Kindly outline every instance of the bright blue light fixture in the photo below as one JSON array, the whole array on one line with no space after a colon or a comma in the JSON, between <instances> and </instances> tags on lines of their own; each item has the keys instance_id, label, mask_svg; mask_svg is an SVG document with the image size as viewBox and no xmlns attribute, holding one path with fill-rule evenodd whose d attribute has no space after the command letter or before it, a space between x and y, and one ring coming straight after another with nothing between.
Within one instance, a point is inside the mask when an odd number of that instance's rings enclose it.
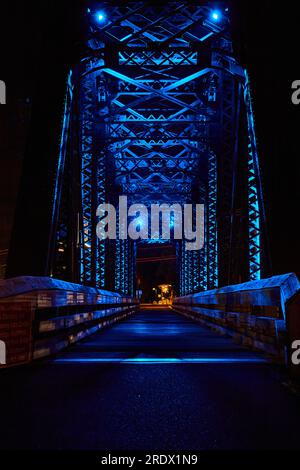
<instances>
[{"instance_id":1,"label":"bright blue light fixture","mask_svg":"<svg viewBox=\"0 0 300 470\"><path fill-rule=\"evenodd\" d=\"M220 21L222 16L221 12L218 10L213 10L211 13L211 19L216 22Z\"/></svg>"},{"instance_id":2,"label":"bright blue light fixture","mask_svg":"<svg viewBox=\"0 0 300 470\"><path fill-rule=\"evenodd\" d=\"M96 13L96 18L99 23L103 23L105 21L106 17L104 13L105 12L100 11Z\"/></svg>"}]
</instances>

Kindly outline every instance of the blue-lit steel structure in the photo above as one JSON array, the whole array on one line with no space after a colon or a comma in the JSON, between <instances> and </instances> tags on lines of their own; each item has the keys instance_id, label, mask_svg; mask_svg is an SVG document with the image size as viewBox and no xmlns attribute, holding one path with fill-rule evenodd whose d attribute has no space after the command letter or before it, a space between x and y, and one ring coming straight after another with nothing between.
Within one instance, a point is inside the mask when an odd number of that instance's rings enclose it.
<instances>
[{"instance_id":1,"label":"blue-lit steel structure","mask_svg":"<svg viewBox=\"0 0 300 470\"><path fill-rule=\"evenodd\" d=\"M99 6L90 1L85 19L87 26L84 55L70 76L73 101L66 107L62 135L65 143L67 134L72 145L63 144L60 151L71 154L68 159L60 155L60 161L66 161L65 172L74 165L77 178L71 185L77 201L72 217L73 248L72 255L78 265L77 282L109 288L125 294L135 294L135 262L138 240L100 241L96 235L96 209L101 202L116 203L119 195L126 195L129 203L166 203L170 204L201 203L205 205L205 244L200 251L186 251L185 242L176 241L179 295L183 295L243 281L260 279L264 272L264 212L261 181L248 74L234 58L230 30L230 13L224 1L217 10L212 9L210 2L169 1L160 4L145 1L105 2L101 3L101 21L99 14ZM63 226L63 196L55 200L54 215L57 219L56 252L52 258L51 272L57 275L64 273L60 265L68 263L70 230ZM60 185L70 184L69 180L64 182L59 169Z\"/></svg>"}]
</instances>

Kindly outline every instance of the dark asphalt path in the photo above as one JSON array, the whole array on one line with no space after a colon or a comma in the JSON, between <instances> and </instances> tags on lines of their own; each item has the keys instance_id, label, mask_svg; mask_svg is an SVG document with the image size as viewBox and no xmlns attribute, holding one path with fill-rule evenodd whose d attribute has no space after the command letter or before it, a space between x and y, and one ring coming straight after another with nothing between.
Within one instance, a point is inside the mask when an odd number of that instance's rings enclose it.
<instances>
[{"instance_id":1,"label":"dark asphalt path","mask_svg":"<svg viewBox=\"0 0 300 470\"><path fill-rule=\"evenodd\" d=\"M146 310L115 326L100 332L54 358L27 367L2 371L0 375L1 386L0 391L1 406L0 449L72 449L127 450L199 450L230 449L300 449L300 400L282 385L279 371L259 356L241 348L229 339L220 336L168 310Z\"/></svg>"}]
</instances>

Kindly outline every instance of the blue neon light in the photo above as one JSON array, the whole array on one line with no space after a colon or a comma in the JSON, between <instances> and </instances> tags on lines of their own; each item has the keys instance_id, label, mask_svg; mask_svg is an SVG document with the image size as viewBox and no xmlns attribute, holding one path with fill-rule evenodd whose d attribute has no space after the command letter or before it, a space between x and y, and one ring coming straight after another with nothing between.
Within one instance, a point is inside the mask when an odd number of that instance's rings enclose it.
<instances>
[{"instance_id":1,"label":"blue neon light","mask_svg":"<svg viewBox=\"0 0 300 470\"><path fill-rule=\"evenodd\" d=\"M214 21L220 21L222 16L221 12L218 10L213 10L211 13L211 19Z\"/></svg>"},{"instance_id":2,"label":"blue neon light","mask_svg":"<svg viewBox=\"0 0 300 470\"><path fill-rule=\"evenodd\" d=\"M269 363L266 359L257 357L251 358L218 358L220 357L212 358L175 358L171 357L161 358L149 358L137 357L135 358L128 358L124 359L120 358L63 358L54 360L55 363L106 363L139 364L162 364L160 363L169 364L213 364L224 363L237 364L242 363L246 364L261 363Z\"/></svg>"},{"instance_id":3,"label":"blue neon light","mask_svg":"<svg viewBox=\"0 0 300 470\"><path fill-rule=\"evenodd\" d=\"M99 23L103 23L106 19L106 16L104 12L100 11L101 12L97 12L96 17L96 18Z\"/></svg>"}]
</instances>

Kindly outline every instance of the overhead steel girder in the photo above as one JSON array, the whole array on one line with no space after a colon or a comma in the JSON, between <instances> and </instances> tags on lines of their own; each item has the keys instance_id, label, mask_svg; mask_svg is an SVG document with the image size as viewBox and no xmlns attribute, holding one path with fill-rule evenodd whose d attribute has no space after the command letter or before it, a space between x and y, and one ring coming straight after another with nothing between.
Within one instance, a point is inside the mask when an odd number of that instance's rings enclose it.
<instances>
[{"instance_id":1,"label":"overhead steel girder","mask_svg":"<svg viewBox=\"0 0 300 470\"><path fill-rule=\"evenodd\" d=\"M187 175L196 169L199 156L199 152L192 154L193 145L189 145L189 150L184 160L183 153L187 150L180 144L178 138L178 142L174 141L172 146L173 154L170 159L170 154L166 152L163 142L160 142L160 151L155 150L153 158L145 158L145 155L136 155L133 149L133 142L129 148L128 144L125 151L119 151L117 147L113 147L116 164L116 182L121 183L124 190L128 191L128 188L131 184L135 191L143 191L147 190L158 191L163 192L171 190L170 183L181 186L181 191L187 195L191 194L191 178ZM185 133L189 130L193 130L195 134L199 134L198 123L203 124L203 119L200 119L196 122L191 122L186 119L178 122L179 128L178 136L183 132ZM148 109L146 118L139 113L141 117L141 121L137 121L136 127L149 127L155 125L154 120L153 109ZM132 118L124 116L122 122L126 122L127 131L132 130ZM159 117L162 125L171 127L172 123L166 123L162 113ZM190 179L187 191L183 188L186 178ZM144 142L140 141L140 145L149 146L149 140L146 138ZM124 125L117 129L124 131ZM192 137L190 133L188 137L190 141ZM171 131L174 133L174 123ZM184 164L190 158L189 164ZM117 130L115 126L114 132Z\"/></svg>"},{"instance_id":2,"label":"overhead steel girder","mask_svg":"<svg viewBox=\"0 0 300 470\"><path fill-rule=\"evenodd\" d=\"M195 102L194 106L188 106L188 105L180 100L176 99L173 95L168 94L170 91L180 87L185 84L201 77L207 74L213 70L211 68L207 68L200 70L195 73L185 77L181 79L177 79L167 86L159 90L156 90L146 85L141 81L137 79L134 79L121 73L116 70L113 70L109 68L103 68L104 72L118 79L136 86L136 87L140 88L149 93L150 94L143 97L143 101L148 100L155 96L162 98L166 98L171 101L177 104L194 112L196 112L194 107L199 103L199 101Z\"/></svg>"},{"instance_id":3,"label":"overhead steel girder","mask_svg":"<svg viewBox=\"0 0 300 470\"><path fill-rule=\"evenodd\" d=\"M129 51L123 51L119 53L120 60L119 61L122 66L130 65L131 66L149 66L156 65L162 66L169 65L173 66L188 65L197 65L197 51L183 52L174 49L171 54L164 54L164 51L159 52L157 51L142 51L137 57L137 54L133 52Z\"/></svg>"},{"instance_id":4,"label":"overhead steel girder","mask_svg":"<svg viewBox=\"0 0 300 470\"><path fill-rule=\"evenodd\" d=\"M170 2L160 5L153 5L153 2L129 2L125 4L114 5L113 2L103 2L103 6L107 12L109 19L109 23L101 28L92 28L91 38L95 42L102 41L106 44L120 45L124 44L128 47L142 46L146 48L152 45L161 45L164 47L175 45L176 46L187 47L192 43L204 43L217 34L223 34L227 25L227 21L220 26L208 20L210 9L208 4L180 2Z\"/></svg>"}]
</instances>

